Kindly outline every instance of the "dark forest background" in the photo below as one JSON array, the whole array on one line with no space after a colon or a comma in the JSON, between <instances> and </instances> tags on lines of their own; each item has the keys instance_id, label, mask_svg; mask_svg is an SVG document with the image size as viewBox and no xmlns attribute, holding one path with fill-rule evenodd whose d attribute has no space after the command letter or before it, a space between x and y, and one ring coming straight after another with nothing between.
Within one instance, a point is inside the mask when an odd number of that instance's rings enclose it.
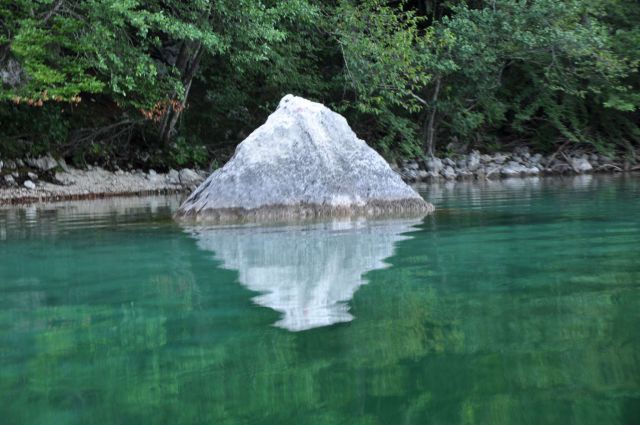
<instances>
[{"instance_id":1,"label":"dark forest background","mask_svg":"<svg viewBox=\"0 0 640 425\"><path fill-rule=\"evenodd\" d=\"M291 93L321 102L345 115L357 134L389 159L464 152L474 149L491 152L524 145L545 153L566 145L636 159L635 150L640 143L640 73L640 3L636 0L426 0L404 1L364 0L197 0L193 1L81 0L0 0L0 158L53 154L79 165L94 163L109 167L122 163L160 168L189 165L216 166L224 161L242 139L263 122L284 94Z\"/></svg>"}]
</instances>

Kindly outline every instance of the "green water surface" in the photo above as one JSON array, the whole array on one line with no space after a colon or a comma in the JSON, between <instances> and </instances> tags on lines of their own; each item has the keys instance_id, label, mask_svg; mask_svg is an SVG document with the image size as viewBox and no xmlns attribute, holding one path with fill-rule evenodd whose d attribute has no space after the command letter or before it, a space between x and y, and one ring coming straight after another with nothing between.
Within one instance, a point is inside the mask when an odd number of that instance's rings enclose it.
<instances>
[{"instance_id":1,"label":"green water surface","mask_svg":"<svg viewBox=\"0 0 640 425\"><path fill-rule=\"evenodd\" d=\"M263 228L181 228L169 218L180 200L171 196L0 208L0 424L558 424L640 424L640 177L597 178L588 176L574 179L537 179L424 187L422 193L438 207L438 213L419 221L345 222Z\"/></svg>"}]
</instances>

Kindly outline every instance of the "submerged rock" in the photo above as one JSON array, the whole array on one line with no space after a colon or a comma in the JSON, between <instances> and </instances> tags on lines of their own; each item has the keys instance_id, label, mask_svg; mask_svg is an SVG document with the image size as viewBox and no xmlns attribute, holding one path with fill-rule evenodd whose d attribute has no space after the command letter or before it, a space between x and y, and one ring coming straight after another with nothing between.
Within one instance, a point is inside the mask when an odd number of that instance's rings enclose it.
<instances>
[{"instance_id":1,"label":"submerged rock","mask_svg":"<svg viewBox=\"0 0 640 425\"><path fill-rule=\"evenodd\" d=\"M322 105L288 94L281 101L277 109L266 122L239 145L230 161L207 178L189 197L178 210L177 216L217 222L242 220L265 221L309 218L321 216L352 215L425 214L434 209L396 174L381 156L355 135L345 118Z\"/></svg>"}]
</instances>

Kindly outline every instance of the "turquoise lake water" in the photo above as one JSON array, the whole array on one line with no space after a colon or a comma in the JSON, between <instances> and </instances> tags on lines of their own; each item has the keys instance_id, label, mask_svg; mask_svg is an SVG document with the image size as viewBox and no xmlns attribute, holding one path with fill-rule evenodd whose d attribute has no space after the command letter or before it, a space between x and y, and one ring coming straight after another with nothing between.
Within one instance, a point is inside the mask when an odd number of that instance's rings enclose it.
<instances>
[{"instance_id":1,"label":"turquoise lake water","mask_svg":"<svg viewBox=\"0 0 640 425\"><path fill-rule=\"evenodd\" d=\"M170 219L180 200L174 197L127 198L0 209L0 424L537 424L640 424L640 177L594 177L514 180L481 184L454 184L425 187L422 192L439 210L423 220L333 222L291 226L206 228L181 228Z\"/></svg>"}]
</instances>

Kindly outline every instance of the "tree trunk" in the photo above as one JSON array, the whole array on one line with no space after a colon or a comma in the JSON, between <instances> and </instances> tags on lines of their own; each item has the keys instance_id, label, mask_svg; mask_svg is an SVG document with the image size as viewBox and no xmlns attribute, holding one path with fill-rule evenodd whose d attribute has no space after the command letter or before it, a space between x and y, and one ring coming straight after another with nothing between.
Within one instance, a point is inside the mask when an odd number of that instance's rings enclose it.
<instances>
[{"instance_id":1,"label":"tree trunk","mask_svg":"<svg viewBox=\"0 0 640 425\"><path fill-rule=\"evenodd\" d=\"M436 102L437 102L441 85L441 78L439 75L436 79L436 84L433 95L431 101L431 112L429 116L427 127L426 136L426 143L425 150L429 156L434 156L436 138L435 131L435 120L437 111L437 107Z\"/></svg>"},{"instance_id":2,"label":"tree trunk","mask_svg":"<svg viewBox=\"0 0 640 425\"><path fill-rule=\"evenodd\" d=\"M175 128L186 103L189 94L193 79L197 71L203 51L202 43L199 42L194 45L190 46L188 42L184 42L181 48L175 64L176 68L180 70L182 83L184 88L184 93L182 98L177 105L173 102L167 105L167 108L160 122L159 134L161 142L164 146L168 146L175 131ZM175 93L172 100L177 100Z\"/></svg>"}]
</instances>

